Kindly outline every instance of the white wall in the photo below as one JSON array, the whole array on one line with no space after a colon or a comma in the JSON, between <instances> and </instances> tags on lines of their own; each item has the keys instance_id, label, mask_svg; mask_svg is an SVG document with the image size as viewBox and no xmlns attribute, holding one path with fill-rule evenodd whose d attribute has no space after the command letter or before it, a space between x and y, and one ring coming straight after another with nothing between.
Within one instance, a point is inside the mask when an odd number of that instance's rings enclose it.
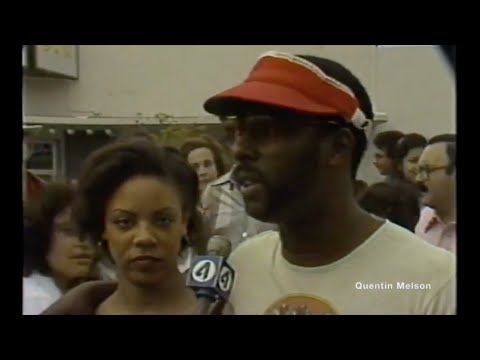
<instances>
[{"instance_id":1,"label":"white wall","mask_svg":"<svg viewBox=\"0 0 480 360\"><path fill-rule=\"evenodd\" d=\"M226 46L172 46L118 45L102 46L80 46L80 79L76 81L33 79L27 79L27 115L77 115L82 112L95 111L110 116L135 116L138 112L148 117L160 112L176 116L190 116L205 115L201 105L208 97L237 83L246 77L251 66L262 52L274 49L297 53L314 54L344 61L349 66L370 86L373 48L364 46L280 45Z\"/></svg>"},{"instance_id":2,"label":"white wall","mask_svg":"<svg viewBox=\"0 0 480 360\"><path fill-rule=\"evenodd\" d=\"M94 111L106 116L136 116L139 112L144 116L152 116L158 113L164 113L175 116L200 116L205 115L201 104L210 96L235 84L244 79L255 60L263 51L276 50L329 57L342 63L358 76L372 96L377 110L387 112L392 122L381 126L378 130L397 128L403 131L417 131L429 136L437 133L453 131L453 84L438 55L431 49L422 48L404 49L377 49L373 46L351 45L221 45L198 45L194 46L154 45L110 45L106 46L90 45L80 45L80 79L76 81L49 79L26 79L26 115L57 116L80 115ZM370 182L378 179L376 172L371 165L371 151L369 151L358 176Z\"/></svg>"},{"instance_id":3,"label":"white wall","mask_svg":"<svg viewBox=\"0 0 480 360\"><path fill-rule=\"evenodd\" d=\"M390 120L388 126L407 132L419 132L428 137L441 133L456 132L455 119L455 83L454 76L450 73L442 54L433 45L424 47L418 47L378 48L376 59L376 84L377 92L376 101L381 108L389 114Z\"/></svg>"}]
</instances>

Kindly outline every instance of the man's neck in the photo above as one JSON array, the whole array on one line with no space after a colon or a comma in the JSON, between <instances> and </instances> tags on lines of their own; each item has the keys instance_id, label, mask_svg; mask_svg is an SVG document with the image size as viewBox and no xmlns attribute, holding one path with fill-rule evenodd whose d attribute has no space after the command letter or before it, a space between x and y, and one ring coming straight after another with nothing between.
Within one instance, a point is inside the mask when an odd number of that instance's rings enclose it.
<instances>
[{"instance_id":1,"label":"man's neck","mask_svg":"<svg viewBox=\"0 0 480 360\"><path fill-rule=\"evenodd\" d=\"M323 212L317 208L310 211L305 211L302 217L290 222L279 224L283 255L288 262L299 266L312 267L326 265L342 258L347 255L367 239L384 223L374 218L359 207L352 196L351 198L337 199L329 205L323 201L318 202L322 208L329 210Z\"/></svg>"}]
</instances>

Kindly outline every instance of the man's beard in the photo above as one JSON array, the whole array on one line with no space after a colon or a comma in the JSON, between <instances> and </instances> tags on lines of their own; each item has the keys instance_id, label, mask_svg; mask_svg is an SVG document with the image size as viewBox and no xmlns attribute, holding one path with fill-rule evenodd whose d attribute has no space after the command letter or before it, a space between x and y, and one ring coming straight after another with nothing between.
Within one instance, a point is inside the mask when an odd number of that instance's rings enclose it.
<instances>
[{"instance_id":1,"label":"man's beard","mask_svg":"<svg viewBox=\"0 0 480 360\"><path fill-rule=\"evenodd\" d=\"M297 169L298 172L293 173L289 178L280 185L275 187L268 184L264 184L267 194L264 213L259 220L266 222L278 224L288 221L303 212L305 205L309 202L309 198L313 192L313 188L318 185L315 176L315 172L308 172L303 169ZM302 174L299 176L292 175L294 174Z\"/></svg>"}]
</instances>

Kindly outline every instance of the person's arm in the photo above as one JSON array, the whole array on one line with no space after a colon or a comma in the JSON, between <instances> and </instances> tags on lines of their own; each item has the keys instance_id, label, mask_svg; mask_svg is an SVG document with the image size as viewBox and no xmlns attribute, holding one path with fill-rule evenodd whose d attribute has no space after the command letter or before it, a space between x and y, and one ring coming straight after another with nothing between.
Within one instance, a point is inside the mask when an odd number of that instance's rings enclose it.
<instances>
[{"instance_id":1,"label":"person's arm","mask_svg":"<svg viewBox=\"0 0 480 360\"><path fill-rule=\"evenodd\" d=\"M116 282L108 281L90 281L79 285L71 290L39 315L93 315L98 306L115 291L117 284Z\"/></svg>"}]
</instances>

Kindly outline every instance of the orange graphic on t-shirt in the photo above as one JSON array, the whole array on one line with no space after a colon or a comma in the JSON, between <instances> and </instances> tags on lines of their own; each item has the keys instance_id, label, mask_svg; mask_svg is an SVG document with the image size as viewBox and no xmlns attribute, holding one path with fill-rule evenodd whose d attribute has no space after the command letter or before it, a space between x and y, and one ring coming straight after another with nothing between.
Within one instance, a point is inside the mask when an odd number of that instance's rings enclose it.
<instances>
[{"instance_id":1,"label":"orange graphic on t-shirt","mask_svg":"<svg viewBox=\"0 0 480 360\"><path fill-rule=\"evenodd\" d=\"M317 297L307 295L292 295L279 299L269 306L265 312L266 315L335 315L339 313L325 300Z\"/></svg>"}]
</instances>

